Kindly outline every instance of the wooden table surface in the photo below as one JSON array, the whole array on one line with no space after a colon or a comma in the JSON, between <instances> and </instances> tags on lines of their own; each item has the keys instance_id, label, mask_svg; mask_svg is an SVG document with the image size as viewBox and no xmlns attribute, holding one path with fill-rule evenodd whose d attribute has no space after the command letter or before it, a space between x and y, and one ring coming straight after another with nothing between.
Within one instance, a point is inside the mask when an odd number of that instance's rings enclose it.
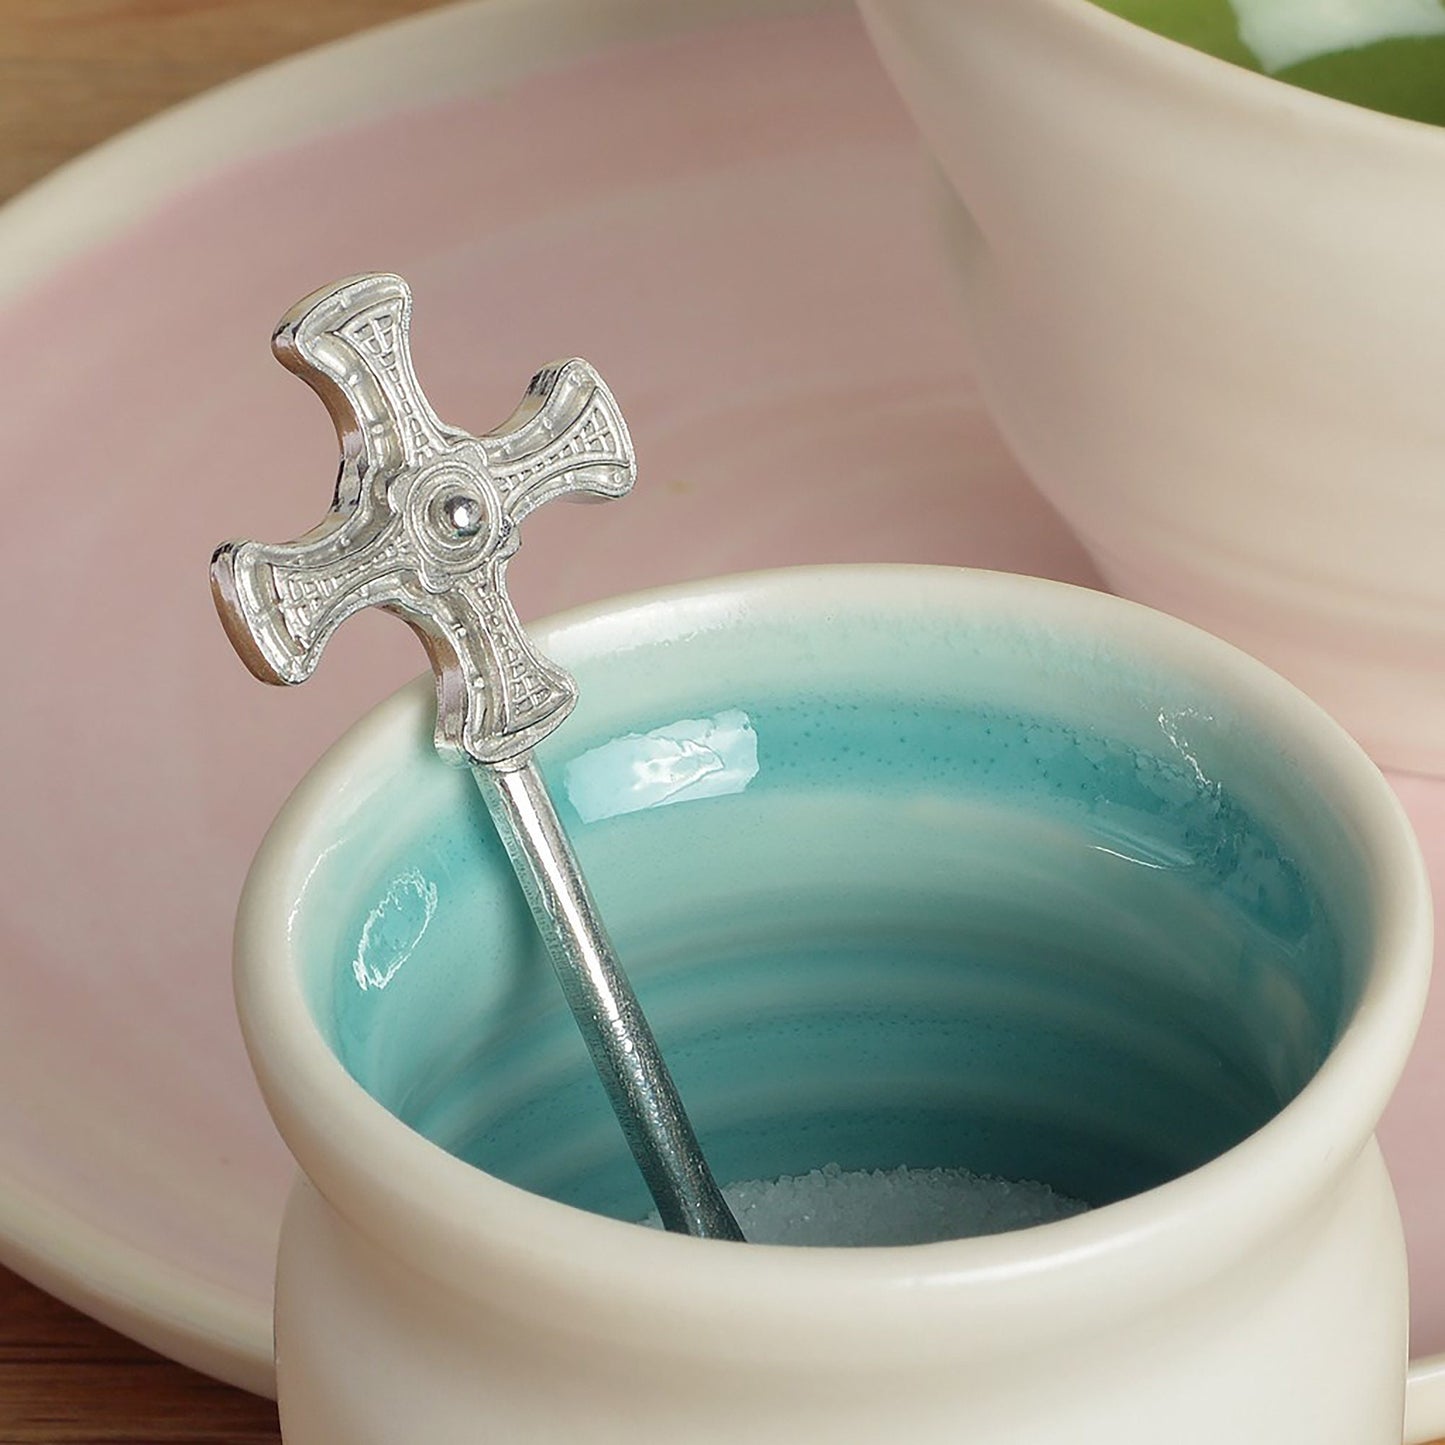
<instances>
[{"instance_id":1,"label":"wooden table surface","mask_svg":"<svg viewBox=\"0 0 1445 1445\"><path fill-rule=\"evenodd\" d=\"M428 8L435 0L0 0L0 202L81 151L172 103L278 57L401 15ZM274 1405L199 1376L109 1331L0 1268L0 1445L179 1445L183 1442L224 1442L228 1445L272 1445L280 1440Z\"/></svg>"}]
</instances>

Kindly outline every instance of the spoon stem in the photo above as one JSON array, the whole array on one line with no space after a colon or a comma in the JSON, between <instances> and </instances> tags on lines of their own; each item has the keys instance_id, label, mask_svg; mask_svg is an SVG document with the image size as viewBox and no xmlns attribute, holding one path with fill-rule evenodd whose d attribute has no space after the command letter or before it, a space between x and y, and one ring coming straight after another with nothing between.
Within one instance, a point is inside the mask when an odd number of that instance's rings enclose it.
<instances>
[{"instance_id":1,"label":"spoon stem","mask_svg":"<svg viewBox=\"0 0 1445 1445\"><path fill-rule=\"evenodd\" d=\"M666 1230L704 1237L743 1240L743 1236L710 1170L649 1025L619 961L542 778L529 753L498 766L471 768L522 886L570 1008Z\"/></svg>"}]
</instances>

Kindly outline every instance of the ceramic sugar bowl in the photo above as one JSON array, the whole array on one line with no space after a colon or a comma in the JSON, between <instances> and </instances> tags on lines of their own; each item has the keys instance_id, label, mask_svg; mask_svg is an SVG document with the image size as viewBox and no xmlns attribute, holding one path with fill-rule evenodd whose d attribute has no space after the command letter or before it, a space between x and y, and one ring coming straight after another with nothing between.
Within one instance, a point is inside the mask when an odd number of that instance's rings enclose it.
<instances>
[{"instance_id":1,"label":"ceramic sugar bowl","mask_svg":"<svg viewBox=\"0 0 1445 1445\"><path fill-rule=\"evenodd\" d=\"M640 596L560 620L537 637L579 680L582 703L538 757L714 1167L723 1179L768 1178L820 1168L962 1167L1002 1179L1040 1181L1093 1207L1071 1219L982 1238L856 1249L731 1244L639 1228L649 1204L468 779L435 759L429 681L402 692L364 719L320 762L277 820L253 867L237 927L238 1004L258 1078L301 1171L283 1229L276 1320L281 1421L289 1445L554 1440L1095 1442L1099 1445L1397 1445L1406 1365L1405 1269L1399 1219L1372 1132L1415 1032L1428 970L1431 917L1422 864L1394 797L1358 748L1312 703L1256 662L1184 624L1115 598L1029 579L928 568L836 568L756 575Z\"/></svg>"}]
</instances>

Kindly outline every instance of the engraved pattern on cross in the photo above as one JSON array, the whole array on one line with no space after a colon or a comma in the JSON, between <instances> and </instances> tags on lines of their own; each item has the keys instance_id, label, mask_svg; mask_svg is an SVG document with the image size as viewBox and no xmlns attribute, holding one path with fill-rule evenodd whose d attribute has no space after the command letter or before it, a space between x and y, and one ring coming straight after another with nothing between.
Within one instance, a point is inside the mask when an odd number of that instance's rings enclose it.
<instances>
[{"instance_id":1,"label":"engraved pattern on cross","mask_svg":"<svg viewBox=\"0 0 1445 1445\"><path fill-rule=\"evenodd\" d=\"M438 680L437 747L449 759L494 765L522 756L563 721L577 697L571 676L536 651L522 630L505 590L505 569L518 544L518 525L533 509L558 496L620 497L634 484L635 460L625 422L610 392L591 366L576 358L539 371L514 415L493 432L475 436L440 422L415 379L409 345L411 294L401 277L378 274L355 277L307 297L283 317L272 343L279 360L309 383L327 405L342 445L342 464L331 509L318 527L290 543L228 542L218 548L212 563L212 586L228 635L253 673L264 681L289 685L309 678L330 635L353 613L374 605L399 615L423 638Z\"/></svg>"}]
</instances>

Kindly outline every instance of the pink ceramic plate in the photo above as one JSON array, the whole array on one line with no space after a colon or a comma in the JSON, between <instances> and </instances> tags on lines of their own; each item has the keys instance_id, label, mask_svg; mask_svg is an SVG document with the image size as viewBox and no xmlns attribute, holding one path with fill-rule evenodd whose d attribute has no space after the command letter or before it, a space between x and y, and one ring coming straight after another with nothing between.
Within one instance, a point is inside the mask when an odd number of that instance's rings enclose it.
<instances>
[{"instance_id":1,"label":"pink ceramic plate","mask_svg":"<svg viewBox=\"0 0 1445 1445\"><path fill-rule=\"evenodd\" d=\"M258 1390L268 1389L271 1258L290 1164L259 1104L231 1017L229 920L249 855L289 786L343 725L419 667L406 629L369 617L340 632L312 684L285 695L257 687L230 654L210 609L205 562L222 536L288 537L320 514L335 466L334 439L315 398L268 357L268 330L287 304L322 282L359 269L396 269L414 284L416 363L441 415L478 430L506 416L535 365L572 353L595 361L627 410L642 465L627 506L540 512L512 581L524 616L661 582L768 565L838 559L969 563L1091 582L1090 564L1011 463L977 401L922 207L922 161L859 28L846 12L753 15L746 0L678 8L661 0L496 0L380 31L243 82L125 138L25 198L0 219L0 373L8 516L0 538L10 699L4 715L8 824L0 897L8 985L0 1041L0 1255L55 1292L181 1359ZM1430 1144L1445 1113L1441 1046L1421 1049L1387 1133L1414 1249L1419 1347L1445 1351L1445 1165ZM1401 782L1445 886L1445 786ZM1445 1041L1445 1006L1426 1029Z\"/></svg>"}]
</instances>

